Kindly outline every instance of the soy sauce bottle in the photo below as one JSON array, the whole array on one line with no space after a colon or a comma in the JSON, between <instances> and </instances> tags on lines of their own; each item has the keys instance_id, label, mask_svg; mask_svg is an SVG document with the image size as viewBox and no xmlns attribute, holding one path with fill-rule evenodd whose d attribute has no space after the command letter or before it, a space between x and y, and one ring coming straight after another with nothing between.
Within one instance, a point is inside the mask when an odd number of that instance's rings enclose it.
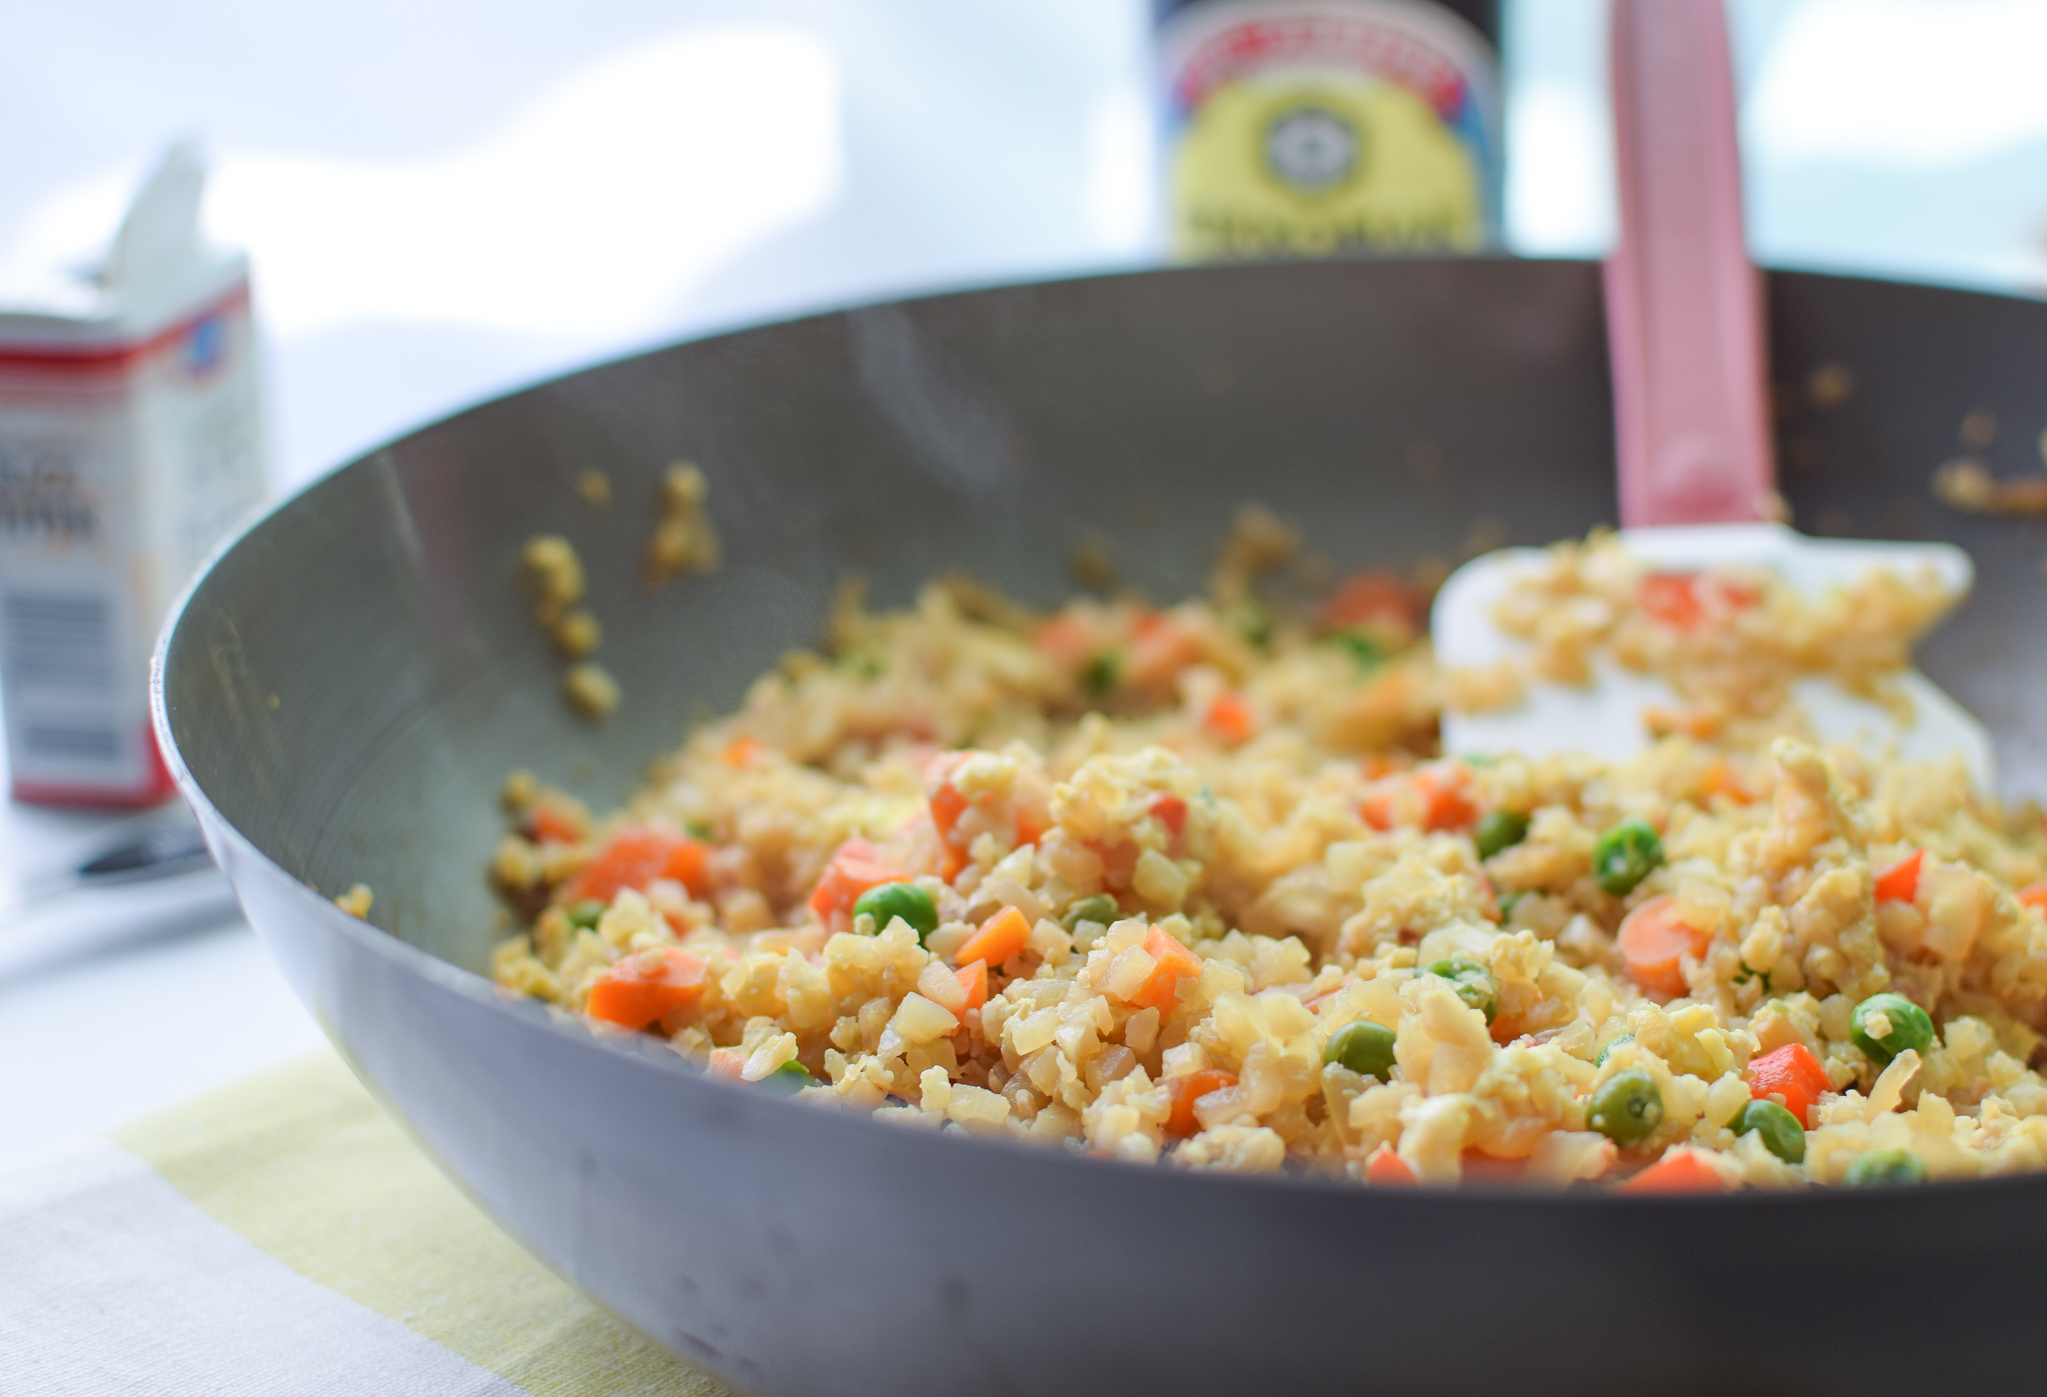
<instances>
[{"instance_id":1,"label":"soy sauce bottle","mask_svg":"<svg viewBox=\"0 0 2047 1397\"><path fill-rule=\"evenodd\" d=\"M1165 223L1169 256L1182 262L1397 252L1483 252L1498 245L1502 186L1496 0L1156 0L1158 56L1164 99Z\"/></svg>"}]
</instances>

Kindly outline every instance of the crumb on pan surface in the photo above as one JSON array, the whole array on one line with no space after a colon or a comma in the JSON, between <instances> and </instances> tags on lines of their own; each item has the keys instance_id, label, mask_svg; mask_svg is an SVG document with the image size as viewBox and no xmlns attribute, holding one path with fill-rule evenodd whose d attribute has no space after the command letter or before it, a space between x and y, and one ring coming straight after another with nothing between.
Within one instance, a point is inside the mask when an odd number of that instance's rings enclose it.
<instances>
[{"instance_id":1,"label":"crumb on pan surface","mask_svg":"<svg viewBox=\"0 0 2047 1397\"><path fill-rule=\"evenodd\" d=\"M563 676L564 693L570 705L585 717L599 719L607 716L617 708L621 698L620 686L614 677L598 663L586 660L571 667Z\"/></svg>"},{"instance_id":2,"label":"crumb on pan surface","mask_svg":"<svg viewBox=\"0 0 2047 1397\"><path fill-rule=\"evenodd\" d=\"M644 568L648 581L656 587L684 573L716 571L722 556L721 542L705 508L709 485L699 467L689 462L677 462L667 469L657 495L657 523L644 555Z\"/></svg>"},{"instance_id":3,"label":"crumb on pan surface","mask_svg":"<svg viewBox=\"0 0 2047 1397\"><path fill-rule=\"evenodd\" d=\"M1593 635L1663 672L1720 658L1674 688L1725 707L1721 722L1677 725L1634 760L1440 757L1435 719L1457 685L1430 664L1423 595L1393 573L1360 573L1314 604L1269 600L1295 542L1269 515L1247 515L1209 597L1161 609L1132 598L1076 601L1036 617L951 580L931 584L907 611L872 614L850 590L834 613L829 653L794 652L754 684L739 711L698 727L623 809L600 815L522 772L506 782L510 821L491 874L527 928L496 948L498 982L624 1029L651 1032L715 1072L912 1127L952 1128L1191 1169L1330 1172L1375 1187L1479 1181L1675 1190L1875 1183L2002 1173L2047 1165L2047 1084L2033 1069L2047 1012L2047 837L2037 808L2007 809L1972 790L1959 764L1886 765L1802 739L1782 709L1780 666L1813 663L1880 693L1943 605L1875 582L1848 607L1798 616L1759 582L1753 597L1666 597L1588 542L1552 552L1551 605L1606 608ZM1562 652L1589 640L1576 622L1553 639ZM1538 632L1549 613L1519 597ZM1751 616L1774 618L1759 649Z\"/></svg>"}]
</instances>

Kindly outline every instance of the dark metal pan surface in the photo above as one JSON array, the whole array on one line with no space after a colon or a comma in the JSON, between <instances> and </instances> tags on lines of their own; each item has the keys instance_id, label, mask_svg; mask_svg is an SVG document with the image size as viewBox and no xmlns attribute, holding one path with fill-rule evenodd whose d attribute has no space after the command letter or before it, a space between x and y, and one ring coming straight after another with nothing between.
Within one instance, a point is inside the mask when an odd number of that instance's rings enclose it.
<instances>
[{"instance_id":1,"label":"dark metal pan surface","mask_svg":"<svg viewBox=\"0 0 2047 1397\"><path fill-rule=\"evenodd\" d=\"M1237 505L1261 500L1339 564L1456 556L1483 520L1517 543L1552 540L1613 518L1612 453L1598 269L1581 263L1486 260L1311 264L1152 273L981 291L834 314L669 348L549 382L434 425L322 479L227 547L182 606L159 657L159 721L217 854L285 974L359 1073L445 1170L534 1254L666 1346L760 1394L1383 1392L1911 1392L1976 1390L2036 1370L2047 1234L2047 1177L1851 1194L1636 1200L1584 1195L1379 1193L1329 1181L1198 1176L892 1128L708 1079L651 1042L605 1041L480 976L500 924L482 873L500 830L496 790L521 765L605 805L623 795L692 715L728 707L785 648L813 642L841 574L864 571L880 603L903 604L922 578L959 566L1039 604L1065 594L1067 552L1084 531L1114 537L1124 573L1164 599L1195 589ZM1979 593L1924 651L1924 668L1991 726L2011 790L2047 793L2047 617L2042 524L1960 517L1932 501L1927 484L1972 410L2005 424L1987 462L2005 475L2030 469L2047 410L2047 304L1867 281L1780 274L1770 281L1786 496L1808 530L1954 540L1976 557ZM565 532L583 555L625 705L602 727L573 718L514 578L524 540ZM705 469L727 565L650 595L637 578L658 472L684 456ZM1856 391L1823 409L1803 385L1821 364L1846 367ZM326 900L359 879L377 890L372 926ZM607 472L618 503L592 511L573 488L584 470Z\"/></svg>"}]
</instances>

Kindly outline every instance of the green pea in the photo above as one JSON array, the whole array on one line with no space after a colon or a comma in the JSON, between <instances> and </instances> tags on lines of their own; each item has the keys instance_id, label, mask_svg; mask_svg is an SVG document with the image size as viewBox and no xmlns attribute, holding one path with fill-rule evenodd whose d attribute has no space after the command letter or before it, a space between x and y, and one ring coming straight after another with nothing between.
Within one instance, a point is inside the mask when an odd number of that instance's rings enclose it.
<instances>
[{"instance_id":1,"label":"green pea","mask_svg":"<svg viewBox=\"0 0 2047 1397\"><path fill-rule=\"evenodd\" d=\"M1625 1147L1648 1137L1662 1121L1664 1112L1660 1091L1648 1072L1633 1068L1610 1077L1593 1092L1587 1106L1587 1126L1606 1136L1617 1145Z\"/></svg>"},{"instance_id":2,"label":"green pea","mask_svg":"<svg viewBox=\"0 0 2047 1397\"><path fill-rule=\"evenodd\" d=\"M1500 894L1497 900L1502 923L1510 921L1518 904L1528 895L1527 890L1515 890Z\"/></svg>"},{"instance_id":3,"label":"green pea","mask_svg":"<svg viewBox=\"0 0 2047 1397\"><path fill-rule=\"evenodd\" d=\"M1096 894L1071 904L1062 919L1062 925L1071 933L1083 921L1108 926L1118 919L1120 909L1116 900L1107 894Z\"/></svg>"},{"instance_id":4,"label":"green pea","mask_svg":"<svg viewBox=\"0 0 2047 1397\"><path fill-rule=\"evenodd\" d=\"M776 1068L769 1076L769 1080L779 1085L785 1084L799 1088L818 1085L817 1080L799 1061L791 1060Z\"/></svg>"},{"instance_id":5,"label":"green pea","mask_svg":"<svg viewBox=\"0 0 2047 1397\"><path fill-rule=\"evenodd\" d=\"M1594 874L1600 887L1613 896L1624 896L1642 882L1652 870L1663 863L1665 857L1660 838L1653 826L1639 818L1629 818L1609 829L1596 843L1593 855Z\"/></svg>"},{"instance_id":6,"label":"green pea","mask_svg":"<svg viewBox=\"0 0 2047 1397\"><path fill-rule=\"evenodd\" d=\"M1392 1029L1371 1020L1357 1020L1342 1026L1331 1035L1323 1049L1324 1064L1338 1064L1363 1076L1374 1077L1382 1081L1388 1080L1395 1058L1394 1048L1396 1035Z\"/></svg>"},{"instance_id":7,"label":"green pea","mask_svg":"<svg viewBox=\"0 0 2047 1397\"><path fill-rule=\"evenodd\" d=\"M608 908L608 903L595 899L585 899L570 905L565 911L570 923L578 928L594 930L604 913Z\"/></svg>"},{"instance_id":8,"label":"green pea","mask_svg":"<svg viewBox=\"0 0 2047 1397\"><path fill-rule=\"evenodd\" d=\"M1897 993L1883 992L1868 997L1857 1005L1851 1017L1851 1038L1874 1063L1885 1064L1908 1049L1924 1053L1932 1044L1934 1032L1930 1018L1922 1008ZM1880 1016L1888 1025L1881 1035L1871 1032L1871 1020Z\"/></svg>"},{"instance_id":9,"label":"green pea","mask_svg":"<svg viewBox=\"0 0 2047 1397\"><path fill-rule=\"evenodd\" d=\"M1788 1164L1800 1164L1805 1156L1805 1131L1796 1116L1776 1101L1757 1099L1746 1103L1732 1125L1737 1137L1755 1131L1771 1154Z\"/></svg>"},{"instance_id":10,"label":"green pea","mask_svg":"<svg viewBox=\"0 0 2047 1397\"><path fill-rule=\"evenodd\" d=\"M1350 655L1361 673L1369 673L1378 668L1385 662L1387 655L1385 647L1373 636L1363 631L1343 631L1331 637L1331 641Z\"/></svg>"},{"instance_id":11,"label":"green pea","mask_svg":"<svg viewBox=\"0 0 2047 1397\"><path fill-rule=\"evenodd\" d=\"M1247 602L1240 607L1233 618L1239 635L1250 645L1262 649L1271 646L1274 634L1274 624L1270 612L1255 602Z\"/></svg>"},{"instance_id":12,"label":"green pea","mask_svg":"<svg viewBox=\"0 0 2047 1397\"><path fill-rule=\"evenodd\" d=\"M1610 1053L1622 1045L1634 1041L1634 1034L1625 1032L1616 1036L1600 1049L1595 1059L1595 1066L1602 1066Z\"/></svg>"},{"instance_id":13,"label":"green pea","mask_svg":"<svg viewBox=\"0 0 2047 1397\"><path fill-rule=\"evenodd\" d=\"M1927 1178L1926 1168L1916 1155L1902 1149L1886 1149L1869 1152L1856 1159L1845 1172L1844 1183L1852 1187L1881 1186L1922 1182Z\"/></svg>"},{"instance_id":14,"label":"green pea","mask_svg":"<svg viewBox=\"0 0 2047 1397\"><path fill-rule=\"evenodd\" d=\"M862 894L854 904L854 915L870 915L878 932L886 929L892 919L900 918L916 932L920 944L939 925L935 902L930 894L910 883L896 882L877 886Z\"/></svg>"},{"instance_id":15,"label":"green pea","mask_svg":"<svg viewBox=\"0 0 2047 1397\"><path fill-rule=\"evenodd\" d=\"M1114 651L1101 654L1089 660L1083 667L1079 676L1082 687L1089 694L1098 698L1107 696L1115 690L1119 682L1121 665L1118 655Z\"/></svg>"},{"instance_id":16,"label":"green pea","mask_svg":"<svg viewBox=\"0 0 2047 1397\"><path fill-rule=\"evenodd\" d=\"M1530 822L1525 814L1504 810L1494 810L1482 817L1477 824L1474 837L1478 854L1481 859L1488 859L1501 852L1522 842L1527 836Z\"/></svg>"},{"instance_id":17,"label":"green pea","mask_svg":"<svg viewBox=\"0 0 2047 1397\"><path fill-rule=\"evenodd\" d=\"M700 820L690 820L685 822L685 830L691 837L703 842L715 842L715 829L710 823Z\"/></svg>"},{"instance_id":18,"label":"green pea","mask_svg":"<svg viewBox=\"0 0 2047 1397\"><path fill-rule=\"evenodd\" d=\"M1496 982L1485 968L1469 961L1446 959L1431 963L1426 972L1450 980L1458 997L1470 1007L1480 1010L1488 1024L1492 1023L1497 1012L1498 990Z\"/></svg>"}]
</instances>

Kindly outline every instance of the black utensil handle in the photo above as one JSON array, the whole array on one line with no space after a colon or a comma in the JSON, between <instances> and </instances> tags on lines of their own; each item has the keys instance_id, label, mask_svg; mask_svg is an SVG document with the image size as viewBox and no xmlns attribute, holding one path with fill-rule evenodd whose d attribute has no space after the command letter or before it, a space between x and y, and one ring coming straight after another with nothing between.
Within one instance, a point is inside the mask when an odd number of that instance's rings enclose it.
<instances>
[{"instance_id":1,"label":"black utensil handle","mask_svg":"<svg viewBox=\"0 0 2047 1397\"><path fill-rule=\"evenodd\" d=\"M198 868L212 861L202 834L196 828L157 832L105 851L77 868L77 877L86 882L132 881L169 876Z\"/></svg>"}]
</instances>

